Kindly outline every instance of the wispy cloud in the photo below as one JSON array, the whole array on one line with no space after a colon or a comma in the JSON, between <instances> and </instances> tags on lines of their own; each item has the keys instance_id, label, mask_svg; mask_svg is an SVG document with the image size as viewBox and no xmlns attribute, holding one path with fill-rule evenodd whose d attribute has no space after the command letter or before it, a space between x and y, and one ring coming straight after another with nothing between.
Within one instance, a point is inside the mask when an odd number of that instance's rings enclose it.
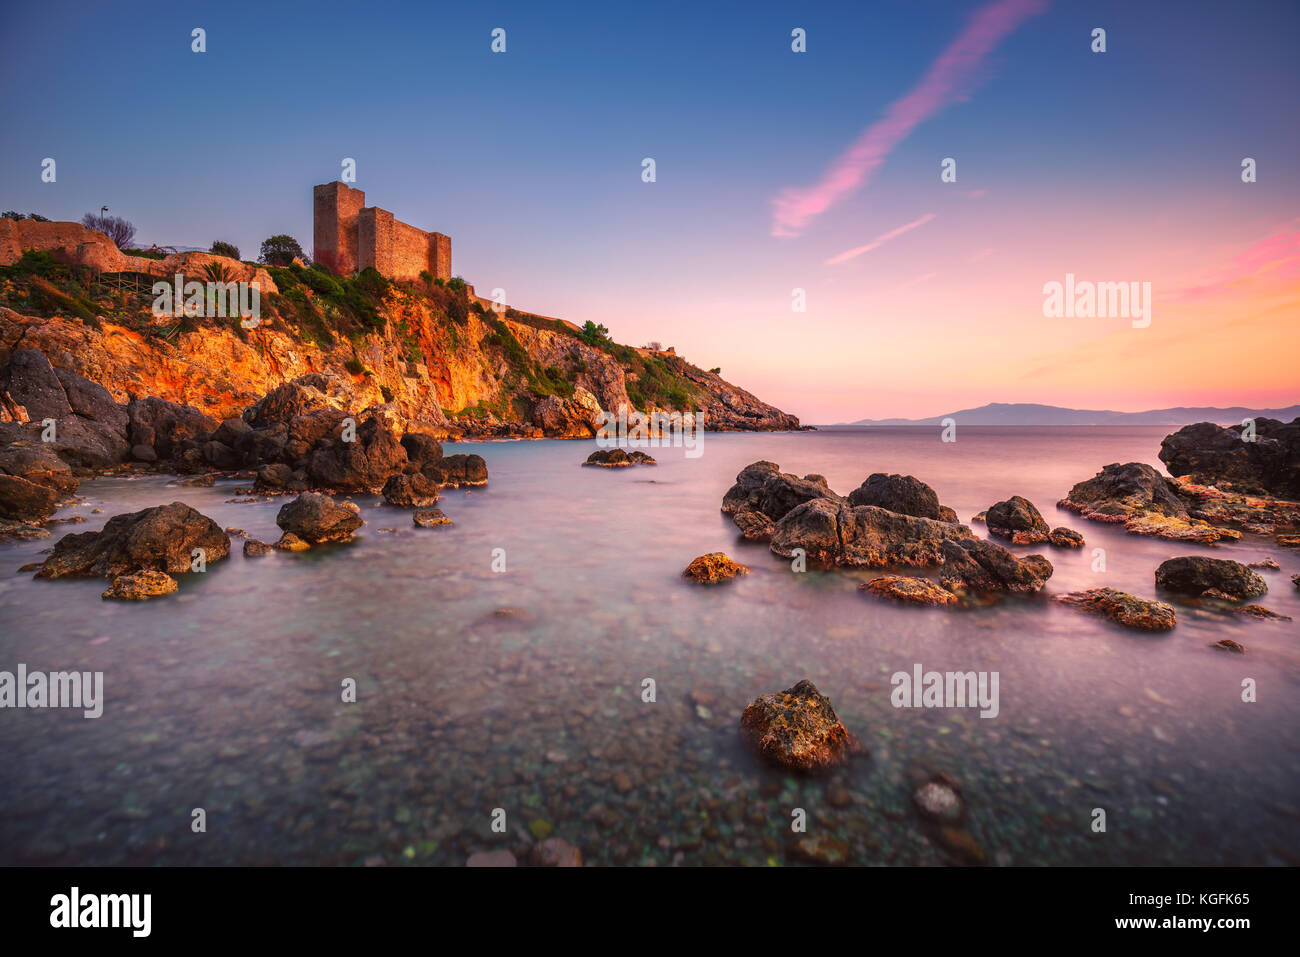
<instances>
[{"instance_id":1,"label":"wispy cloud","mask_svg":"<svg viewBox=\"0 0 1300 957\"><path fill-rule=\"evenodd\" d=\"M932 271L918 276L898 286L896 291L900 291L908 289L937 277L938 273Z\"/></svg>"},{"instance_id":2,"label":"wispy cloud","mask_svg":"<svg viewBox=\"0 0 1300 957\"><path fill-rule=\"evenodd\" d=\"M881 235L877 237L868 244L850 249L840 253L826 261L825 265L832 265L841 263L875 249L889 241L936 218L934 213L928 213L909 223Z\"/></svg>"},{"instance_id":3,"label":"wispy cloud","mask_svg":"<svg viewBox=\"0 0 1300 957\"><path fill-rule=\"evenodd\" d=\"M1296 283L1300 278L1300 218L1285 225L1279 232L1258 241L1234 258L1232 266L1223 270L1209 281L1177 290L1169 301L1180 303L1187 303L1231 296L1240 297L1249 293L1262 294L1282 287L1294 292Z\"/></svg>"},{"instance_id":4,"label":"wispy cloud","mask_svg":"<svg viewBox=\"0 0 1300 957\"><path fill-rule=\"evenodd\" d=\"M1045 8L1046 0L996 0L975 12L960 35L936 59L918 85L888 107L883 117L863 131L854 143L832 163L818 183L808 188L788 188L773 199L774 215L771 233L776 236L796 236L815 217L865 184L896 146L909 135L916 126L965 94L983 60L1001 39L1016 29L1025 19Z\"/></svg>"}]
</instances>

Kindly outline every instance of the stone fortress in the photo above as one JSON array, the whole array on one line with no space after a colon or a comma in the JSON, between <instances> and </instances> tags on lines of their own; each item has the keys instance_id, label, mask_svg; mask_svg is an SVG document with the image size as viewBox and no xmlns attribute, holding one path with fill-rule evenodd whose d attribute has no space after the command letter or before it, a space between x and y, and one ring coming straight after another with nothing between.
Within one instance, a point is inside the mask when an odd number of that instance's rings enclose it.
<instances>
[{"instance_id":1,"label":"stone fortress","mask_svg":"<svg viewBox=\"0 0 1300 957\"><path fill-rule=\"evenodd\" d=\"M415 280L423 270L443 280L451 278L451 241L448 235L420 230L396 219L392 213L377 207L365 207L365 192L337 181L315 186L313 190L313 258L326 264L337 273L347 276L371 266L387 278Z\"/></svg>"}]
</instances>

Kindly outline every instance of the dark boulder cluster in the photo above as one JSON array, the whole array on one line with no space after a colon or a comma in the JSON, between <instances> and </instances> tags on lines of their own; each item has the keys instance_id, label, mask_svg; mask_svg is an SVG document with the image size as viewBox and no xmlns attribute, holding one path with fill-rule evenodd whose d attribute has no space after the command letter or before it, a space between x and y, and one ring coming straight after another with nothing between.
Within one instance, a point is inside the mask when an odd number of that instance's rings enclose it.
<instances>
[{"instance_id":1,"label":"dark boulder cluster","mask_svg":"<svg viewBox=\"0 0 1300 957\"><path fill-rule=\"evenodd\" d=\"M1225 427L1207 422L1186 426L1162 441L1159 457L1173 476L1186 476L1196 483L1251 494L1269 495L1300 502L1300 417L1288 423L1266 418L1253 419L1253 431L1244 425Z\"/></svg>"},{"instance_id":2,"label":"dark boulder cluster","mask_svg":"<svg viewBox=\"0 0 1300 957\"><path fill-rule=\"evenodd\" d=\"M977 539L967 526L957 523L954 510L941 505L932 489L914 477L874 473L846 498L831 491L824 476L811 474L801 478L782 472L775 463L760 461L745 467L724 497L721 510L730 516L746 539L768 542L771 552L786 558L805 557L808 561L827 566L880 568L890 566L943 568L942 587L954 596L992 592L1032 592L1040 589L1053 572L1050 562L1040 554L1019 558L995 542ZM944 596L912 581L880 582L869 593L932 604L952 604Z\"/></svg>"},{"instance_id":3,"label":"dark boulder cluster","mask_svg":"<svg viewBox=\"0 0 1300 957\"><path fill-rule=\"evenodd\" d=\"M1215 526L1193 516L1175 484L1145 463L1113 464L1107 465L1092 478L1076 484L1058 506L1091 521L1123 525L1131 533L1210 545L1222 540L1240 538L1239 532Z\"/></svg>"},{"instance_id":4,"label":"dark boulder cluster","mask_svg":"<svg viewBox=\"0 0 1300 957\"><path fill-rule=\"evenodd\" d=\"M589 455L583 465L607 468L619 468L640 465L656 465L657 461L646 453L639 450L629 451L619 448L597 450Z\"/></svg>"},{"instance_id":5,"label":"dark boulder cluster","mask_svg":"<svg viewBox=\"0 0 1300 957\"><path fill-rule=\"evenodd\" d=\"M219 422L200 410L151 396L118 404L104 387L84 377L53 367L42 351L18 348L0 367L0 535L47 521L59 503L76 492L80 478L130 465L186 474L206 474L222 471L254 475L257 491L281 493L318 489L351 493L385 493L386 500L409 508L436 505L438 488L483 486L488 482L487 466L480 455L444 455L441 444L430 435L406 431L407 423L388 405L353 414L346 410L351 391L338 376L314 373L278 386L239 415Z\"/></svg>"},{"instance_id":6,"label":"dark boulder cluster","mask_svg":"<svg viewBox=\"0 0 1300 957\"><path fill-rule=\"evenodd\" d=\"M1018 545L1032 545L1048 543L1061 548L1081 548L1085 543L1083 537L1075 530L1065 527L1050 528L1033 503L1021 496L1013 496L1009 499L996 503L980 515L987 525L990 534L1010 541Z\"/></svg>"},{"instance_id":7,"label":"dark boulder cluster","mask_svg":"<svg viewBox=\"0 0 1300 957\"><path fill-rule=\"evenodd\" d=\"M486 485L487 469L482 457L475 455L444 455L441 444L431 436L414 432L403 433L403 423L387 406L352 415L340 406L339 389L332 376L313 373L277 387L244 412L242 418L222 423L234 440L231 447L240 467L257 469L256 489L263 491L303 491L310 488L359 493L384 493L390 503L411 507L436 504L438 488ZM391 480L405 475L406 482Z\"/></svg>"}]
</instances>

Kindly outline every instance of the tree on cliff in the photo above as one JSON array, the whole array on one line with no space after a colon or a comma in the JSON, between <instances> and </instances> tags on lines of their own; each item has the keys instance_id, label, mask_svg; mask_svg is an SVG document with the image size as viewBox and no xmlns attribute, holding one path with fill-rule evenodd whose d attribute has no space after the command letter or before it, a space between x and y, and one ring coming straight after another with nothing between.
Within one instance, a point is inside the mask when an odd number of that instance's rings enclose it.
<instances>
[{"instance_id":1,"label":"tree on cliff","mask_svg":"<svg viewBox=\"0 0 1300 957\"><path fill-rule=\"evenodd\" d=\"M129 248L134 239L136 230L134 226L123 218L101 214L87 213L82 219L82 225L90 229L105 233L119 249Z\"/></svg>"},{"instance_id":2,"label":"tree on cliff","mask_svg":"<svg viewBox=\"0 0 1300 957\"><path fill-rule=\"evenodd\" d=\"M213 242L210 248L210 252L215 255L223 256L239 260L241 255L238 247L230 243L218 240Z\"/></svg>"},{"instance_id":3,"label":"tree on cliff","mask_svg":"<svg viewBox=\"0 0 1300 957\"><path fill-rule=\"evenodd\" d=\"M280 234L269 238L262 243L258 261L264 264L281 267L286 267L290 265L294 258L305 259L302 248L294 238L285 234Z\"/></svg>"},{"instance_id":4,"label":"tree on cliff","mask_svg":"<svg viewBox=\"0 0 1300 957\"><path fill-rule=\"evenodd\" d=\"M586 343L594 347L599 347L603 344L609 342L608 333L608 328L602 324L597 324L588 319L579 331L579 337Z\"/></svg>"}]
</instances>

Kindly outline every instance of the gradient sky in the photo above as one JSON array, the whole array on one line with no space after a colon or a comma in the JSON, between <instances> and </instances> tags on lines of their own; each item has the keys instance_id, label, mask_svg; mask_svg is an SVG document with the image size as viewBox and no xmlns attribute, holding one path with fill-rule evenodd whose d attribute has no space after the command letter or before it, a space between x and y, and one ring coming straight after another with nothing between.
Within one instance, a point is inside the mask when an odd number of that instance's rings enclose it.
<instances>
[{"instance_id":1,"label":"gradient sky","mask_svg":"<svg viewBox=\"0 0 1300 957\"><path fill-rule=\"evenodd\" d=\"M72 220L103 205L134 222L143 243L204 247L220 237L253 258L265 236L288 231L311 250L311 185L339 178L342 157L355 157L366 199L414 225L453 236L453 272L533 313L605 323L619 342L658 341L810 423L936 414L995 401L1131 410L1180 405L1282 406L1300 402L1300 7L1296 2L1132 2L882 0L835 4L555 4L5 3L0 9L0 207ZM1152 326L1135 330L1126 319L1043 318L1043 287L1072 271L1080 280L1152 282L1155 305ZM492 28L507 29L507 54L489 52ZM58 183L39 181L44 156L58 160ZM1241 183L1240 161L1256 158L1259 182ZM1108 53L1090 52L1092 28L1106 28ZM190 30L207 29L207 53L190 52ZM957 183L939 181L942 158L957 159ZM790 52L792 28L806 29L808 53ZM656 159L657 183L641 182L641 159ZM791 311L792 288L806 289L807 313Z\"/></svg>"}]
</instances>

